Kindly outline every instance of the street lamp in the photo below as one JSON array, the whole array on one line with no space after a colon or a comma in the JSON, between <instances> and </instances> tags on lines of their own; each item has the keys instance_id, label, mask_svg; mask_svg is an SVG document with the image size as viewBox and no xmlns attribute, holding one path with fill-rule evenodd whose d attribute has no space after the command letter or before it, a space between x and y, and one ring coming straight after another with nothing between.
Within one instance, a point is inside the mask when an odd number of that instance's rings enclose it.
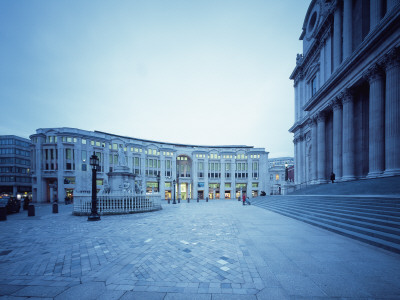
<instances>
[{"instance_id":1,"label":"street lamp","mask_svg":"<svg viewBox=\"0 0 400 300\"><path fill-rule=\"evenodd\" d=\"M175 188L176 180L173 180L173 204L176 204L175 195Z\"/></svg>"},{"instance_id":2,"label":"street lamp","mask_svg":"<svg viewBox=\"0 0 400 300\"><path fill-rule=\"evenodd\" d=\"M96 177L96 173L99 168L99 158L95 155L94 151L93 154L90 158L90 164L92 167L92 194L91 205L92 203L91 209L91 213L88 217L88 221L96 221L100 220L100 216L97 211L97 192Z\"/></svg>"}]
</instances>

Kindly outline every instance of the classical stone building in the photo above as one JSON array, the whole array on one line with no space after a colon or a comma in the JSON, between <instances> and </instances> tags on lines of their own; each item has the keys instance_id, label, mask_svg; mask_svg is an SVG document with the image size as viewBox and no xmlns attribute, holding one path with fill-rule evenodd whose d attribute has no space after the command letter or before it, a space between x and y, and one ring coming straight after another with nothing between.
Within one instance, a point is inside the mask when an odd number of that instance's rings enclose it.
<instances>
[{"instance_id":1,"label":"classical stone building","mask_svg":"<svg viewBox=\"0 0 400 300\"><path fill-rule=\"evenodd\" d=\"M295 68L290 77L294 81L295 99L295 124L289 129L294 135L295 159L295 180L297 184L327 182L332 171L336 174L336 179L344 181L372 177L399 175L400 171L400 96L400 4L398 0L312 0L306 14L300 38L303 42L303 54L298 54Z\"/></svg>"},{"instance_id":2,"label":"classical stone building","mask_svg":"<svg viewBox=\"0 0 400 300\"><path fill-rule=\"evenodd\" d=\"M269 193L275 195L282 194L282 188L289 182L291 182L291 178L286 178L286 168L288 169L294 165L294 161L293 157L280 157L278 158L270 158L268 162L269 166L270 184L271 189Z\"/></svg>"},{"instance_id":3,"label":"classical stone building","mask_svg":"<svg viewBox=\"0 0 400 300\"><path fill-rule=\"evenodd\" d=\"M147 193L160 192L163 199L172 199L174 190L178 199L205 199L206 197L214 199L223 199L236 198L244 191L249 197L259 195L262 191L269 192L268 171L268 152L263 148L255 148L251 146L203 146L176 144L152 141L127 137L96 131L92 132L73 128L48 128L38 130L30 137L33 145L32 177L33 181L33 200L37 202L49 202L57 199L62 201L66 195L72 196L75 191L90 191L91 185L91 167L88 161L94 151L100 159L100 170L97 176L97 185L99 190L108 183L108 175L121 163L117 160L123 156L118 154L118 150L122 148L125 154L126 165L135 176L135 190L139 193Z\"/></svg>"}]
</instances>

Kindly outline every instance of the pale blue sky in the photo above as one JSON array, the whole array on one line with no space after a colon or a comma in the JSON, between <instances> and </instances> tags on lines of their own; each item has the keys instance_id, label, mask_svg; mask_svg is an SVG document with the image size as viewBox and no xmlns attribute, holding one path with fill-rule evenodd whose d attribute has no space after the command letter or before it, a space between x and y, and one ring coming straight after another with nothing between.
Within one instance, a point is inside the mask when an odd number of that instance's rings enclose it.
<instances>
[{"instance_id":1,"label":"pale blue sky","mask_svg":"<svg viewBox=\"0 0 400 300\"><path fill-rule=\"evenodd\" d=\"M143 1L0 0L0 97L2 114L0 126L0 134L11 134L27 137L38 128L57 127L72 127L87 130L97 130L134 137L167 142L206 145L225 145L242 144L264 147L271 157L293 155L293 137L288 131L294 120L294 99L293 82L288 79L295 65L296 54L302 52L302 43L298 40L309 1L293 0L243 0L239 1L175 0Z\"/></svg>"}]
</instances>

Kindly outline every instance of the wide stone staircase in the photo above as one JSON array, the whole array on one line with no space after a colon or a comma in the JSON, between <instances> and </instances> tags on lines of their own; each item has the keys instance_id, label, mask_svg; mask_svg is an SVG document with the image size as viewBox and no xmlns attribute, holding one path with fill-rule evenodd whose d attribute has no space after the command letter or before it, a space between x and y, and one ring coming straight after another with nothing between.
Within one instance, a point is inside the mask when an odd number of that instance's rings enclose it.
<instances>
[{"instance_id":1,"label":"wide stone staircase","mask_svg":"<svg viewBox=\"0 0 400 300\"><path fill-rule=\"evenodd\" d=\"M327 185L325 193L320 186L318 189L318 195L300 195L270 196L260 197L253 199L252 204L292 218L347 236L400 254L400 195L392 193L386 189L386 194L370 195L361 194L359 190L365 185L364 189L370 189L374 182L365 179L364 183L356 182L352 195L336 195L328 190L332 188ZM398 186L394 186L394 191L397 192ZM333 188L337 189L338 185ZM393 181L393 177L389 180ZM382 180L378 183L382 184Z\"/></svg>"}]
</instances>

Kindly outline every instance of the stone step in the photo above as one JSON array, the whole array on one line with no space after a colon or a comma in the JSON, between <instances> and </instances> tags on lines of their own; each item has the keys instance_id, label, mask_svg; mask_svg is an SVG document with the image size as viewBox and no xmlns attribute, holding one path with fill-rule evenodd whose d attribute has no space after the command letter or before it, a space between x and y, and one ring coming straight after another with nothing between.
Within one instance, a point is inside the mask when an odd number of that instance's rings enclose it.
<instances>
[{"instance_id":1,"label":"stone step","mask_svg":"<svg viewBox=\"0 0 400 300\"><path fill-rule=\"evenodd\" d=\"M313 198L295 199L298 197L275 197L267 199L262 197L254 199L252 204L317 226L351 237L388 250L400 253L400 217L398 213L389 211L387 207L373 208L368 209L359 207L353 203L349 206L347 201L336 203L332 201L328 202L322 197Z\"/></svg>"},{"instance_id":2,"label":"stone step","mask_svg":"<svg viewBox=\"0 0 400 300\"><path fill-rule=\"evenodd\" d=\"M386 224L375 224L366 220L361 220L363 221L356 220L349 215L342 217L333 216L328 212L323 211L319 210L310 210L312 209L305 210L298 208L294 206L288 206L290 205L282 206L272 205L271 207L278 209L284 209L287 211L291 211L296 212L301 215L313 217L318 218L322 220L330 220L339 224L342 223L350 225L356 228L358 227L366 229L370 229L376 232L387 233L394 236L392 237L390 236L386 238L393 238L397 236L400 244L400 222L397 222L397 228L389 226ZM396 242L395 239L391 241Z\"/></svg>"},{"instance_id":3,"label":"stone step","mask_svg":"<svg viewBox=\"0 0 400 300\"><path fill-rule=\"evenodd\" d=\"M381 224L382 221L391 225L392 221L395 226L400 220L400 214L395 213L388 211L384 211L378 212L375 210L363 210L353 209L346 206L339 206L331 205L329 206L318 203L319 204L311 203L307 203L300 206L309 209L324 209L327 213L332 212L342 213L345 214L349 214L353 216L358 216L358 217L372 220L376 220L377 224ZM282 202L282 206L286 202ZM296 203L297 207L300 204Z\"/></svg>"},{"instance_id":4,"label":"stone step","mask_svg":"<svg viewBox=\"0 0 400 300\"><path fill-rule=\"evenodd\" d=\"M320 222L317 220L313 220L313 219L283 211L279 210L271 209L270 210L285 216L296 219L315 226L346 236L369 244L375 246L400 254L400 244L380 239L373 236L350 230L341 227L335 226L325 222Z\"/></svg>"},{"instance_id":5,"label":"stone step","mask_svg":"<svg viewBox=\"0 0 400 300\"><path fill-rule=\"evenodd\" d=\"M269 208L269 210L310 224L316 226L323 228L348 237L353 238L372 245L388 250L393 252L400 253L400 244L386 239L382 239L381 237L374 235L373 231L368 232L368 234L361 230L353 230L355 229L348 226L344 226L340 224L319 219L316 218L306 217L300 214L296 214L289 211Z\"/></svg>"}]
</instances>

